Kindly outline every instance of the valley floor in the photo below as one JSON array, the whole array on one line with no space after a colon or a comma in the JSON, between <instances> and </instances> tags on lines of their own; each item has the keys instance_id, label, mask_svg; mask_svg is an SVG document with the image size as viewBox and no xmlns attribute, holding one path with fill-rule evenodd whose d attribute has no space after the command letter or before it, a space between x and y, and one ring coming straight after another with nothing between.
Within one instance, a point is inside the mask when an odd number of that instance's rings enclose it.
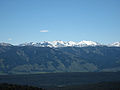
<instances>
[{"instance_id":1,"label":"valley floor","mask_svg":"<svg viewBox=\"0 0 120 90\"><path fill-rule=\"evenodd\" d=\"M19 90L17 89L2 89L4 85L1 83L9 83L4 87L7 88L14 88L14 84L16 88L17 84L19 87L19 85L25 87L23 86L27 86L25 85L32 87L30 86L38 87L38 89L21 89L24 90L44 90L45 87L45 90L120 90L120 72L74 72L72 73L50 73L34 74L30 74L24 75L26 74L18 75L0 75L0 81L1 85L0 86L0 90Z\"/></svg>"}]
</instances>

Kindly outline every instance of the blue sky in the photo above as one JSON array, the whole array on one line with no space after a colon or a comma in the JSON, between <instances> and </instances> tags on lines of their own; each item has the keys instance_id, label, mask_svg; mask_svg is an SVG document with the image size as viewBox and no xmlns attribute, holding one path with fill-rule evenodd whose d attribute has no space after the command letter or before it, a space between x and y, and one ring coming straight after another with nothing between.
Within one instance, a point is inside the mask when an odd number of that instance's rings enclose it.
<instances>
[{"instance_id":1,"label":"blue sky","mask_svg":"<svg viewBox=\"0 0 120 90\"><path fill-rule=\"evenodd\" d=\"M13 44L18 44L26 42L30 42L51 41L58 40L69 41L73 41L90 40L106 44L118 41L120 41L120 0L0 0L0 42L5 42Z\"/></svg>"}]
</instances>

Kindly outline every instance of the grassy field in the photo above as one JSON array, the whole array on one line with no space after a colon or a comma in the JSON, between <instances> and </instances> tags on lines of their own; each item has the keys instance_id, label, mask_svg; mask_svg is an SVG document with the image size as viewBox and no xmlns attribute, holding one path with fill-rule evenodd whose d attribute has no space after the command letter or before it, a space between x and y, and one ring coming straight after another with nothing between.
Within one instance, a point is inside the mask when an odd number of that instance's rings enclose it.
<instances>
[{"instance_id":1,"label":"grassy field","mask_svg":"<svg viewBox=\"0 0 120 90\"><path fill-rule=\"evenodd\" d=\"M72 73L49 73L35 74L15 75L0 75L0 83L16 84L21 85L27 85L45 88L60 87L72 86L76 86L76 87L80 85L91 84L103 82L119 82L120 80L120 72L81 72L75 73L76 72Z\"/></svg>"}]
</instances>

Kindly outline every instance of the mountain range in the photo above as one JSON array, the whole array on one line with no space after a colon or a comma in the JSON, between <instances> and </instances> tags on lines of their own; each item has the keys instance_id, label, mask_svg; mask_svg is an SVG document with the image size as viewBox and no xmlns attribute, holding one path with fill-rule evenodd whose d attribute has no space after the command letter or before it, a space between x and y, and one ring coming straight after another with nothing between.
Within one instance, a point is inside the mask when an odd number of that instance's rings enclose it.
<instances>
[{"instance_id":1,"label":"mountain range","mask_svg":"<svg viewBox=\"0 0 120 90\"><path fill-rule=\"evenodd\" d=\"M52 42L48 41L38 42L37 43L31 42L28 43L28 42L17 45L18 46L30 46L43 47L57 47L55 48L60 47L80 47L93 46L110 46L108 47L112 46L111 47L115 46L116 47L120 47L120 42L116 42L108 45L101 44L97 42L91 41L86 41L84 40L79 42L69 41L61 41L58 40L54 41L50 41ZM5 46L13 46L11 44L7 43L0 43L0 45Z\"/></svg>"},{"instance_id":2,"label":"mountain range","mask_svg":"<svg viewBox=\"0 0 120 90\"><path fill-rule=\"evenodd\" d=\"M120 44L119 42L111 44L112 45L104 45L94 42L90 41L86 41L76 42L78 43L71 41L67 42L59 41L52 41L54 42L50 42L30 43L26 43L18 45L13 45L6 43L0 43L0 74L14 74L39 73L58 72L115 72L120 71Z\"/></svg>"}]
</instances>

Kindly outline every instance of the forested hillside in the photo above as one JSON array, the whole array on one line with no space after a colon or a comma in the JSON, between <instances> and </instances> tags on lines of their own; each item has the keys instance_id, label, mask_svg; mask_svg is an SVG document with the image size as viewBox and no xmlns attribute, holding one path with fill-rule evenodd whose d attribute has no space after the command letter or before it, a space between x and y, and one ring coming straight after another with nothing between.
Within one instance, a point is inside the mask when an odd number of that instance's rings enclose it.
<instances>
[{"instance_id":1,"label":"forested hillside","mask_svg":"<svg viewBox=\"0 0 120 90\"><path fill-rule=\"evenodd\" d=\"M0 46L0 73L3 74L15 74L34 73L53 72L95 72L106 71L110 71L114 72L116 71L120 71L120 47L111 47L101 46L77 47L67 47L57 48L43 47L25 46Z\"/></svg>"}]
</instances>

